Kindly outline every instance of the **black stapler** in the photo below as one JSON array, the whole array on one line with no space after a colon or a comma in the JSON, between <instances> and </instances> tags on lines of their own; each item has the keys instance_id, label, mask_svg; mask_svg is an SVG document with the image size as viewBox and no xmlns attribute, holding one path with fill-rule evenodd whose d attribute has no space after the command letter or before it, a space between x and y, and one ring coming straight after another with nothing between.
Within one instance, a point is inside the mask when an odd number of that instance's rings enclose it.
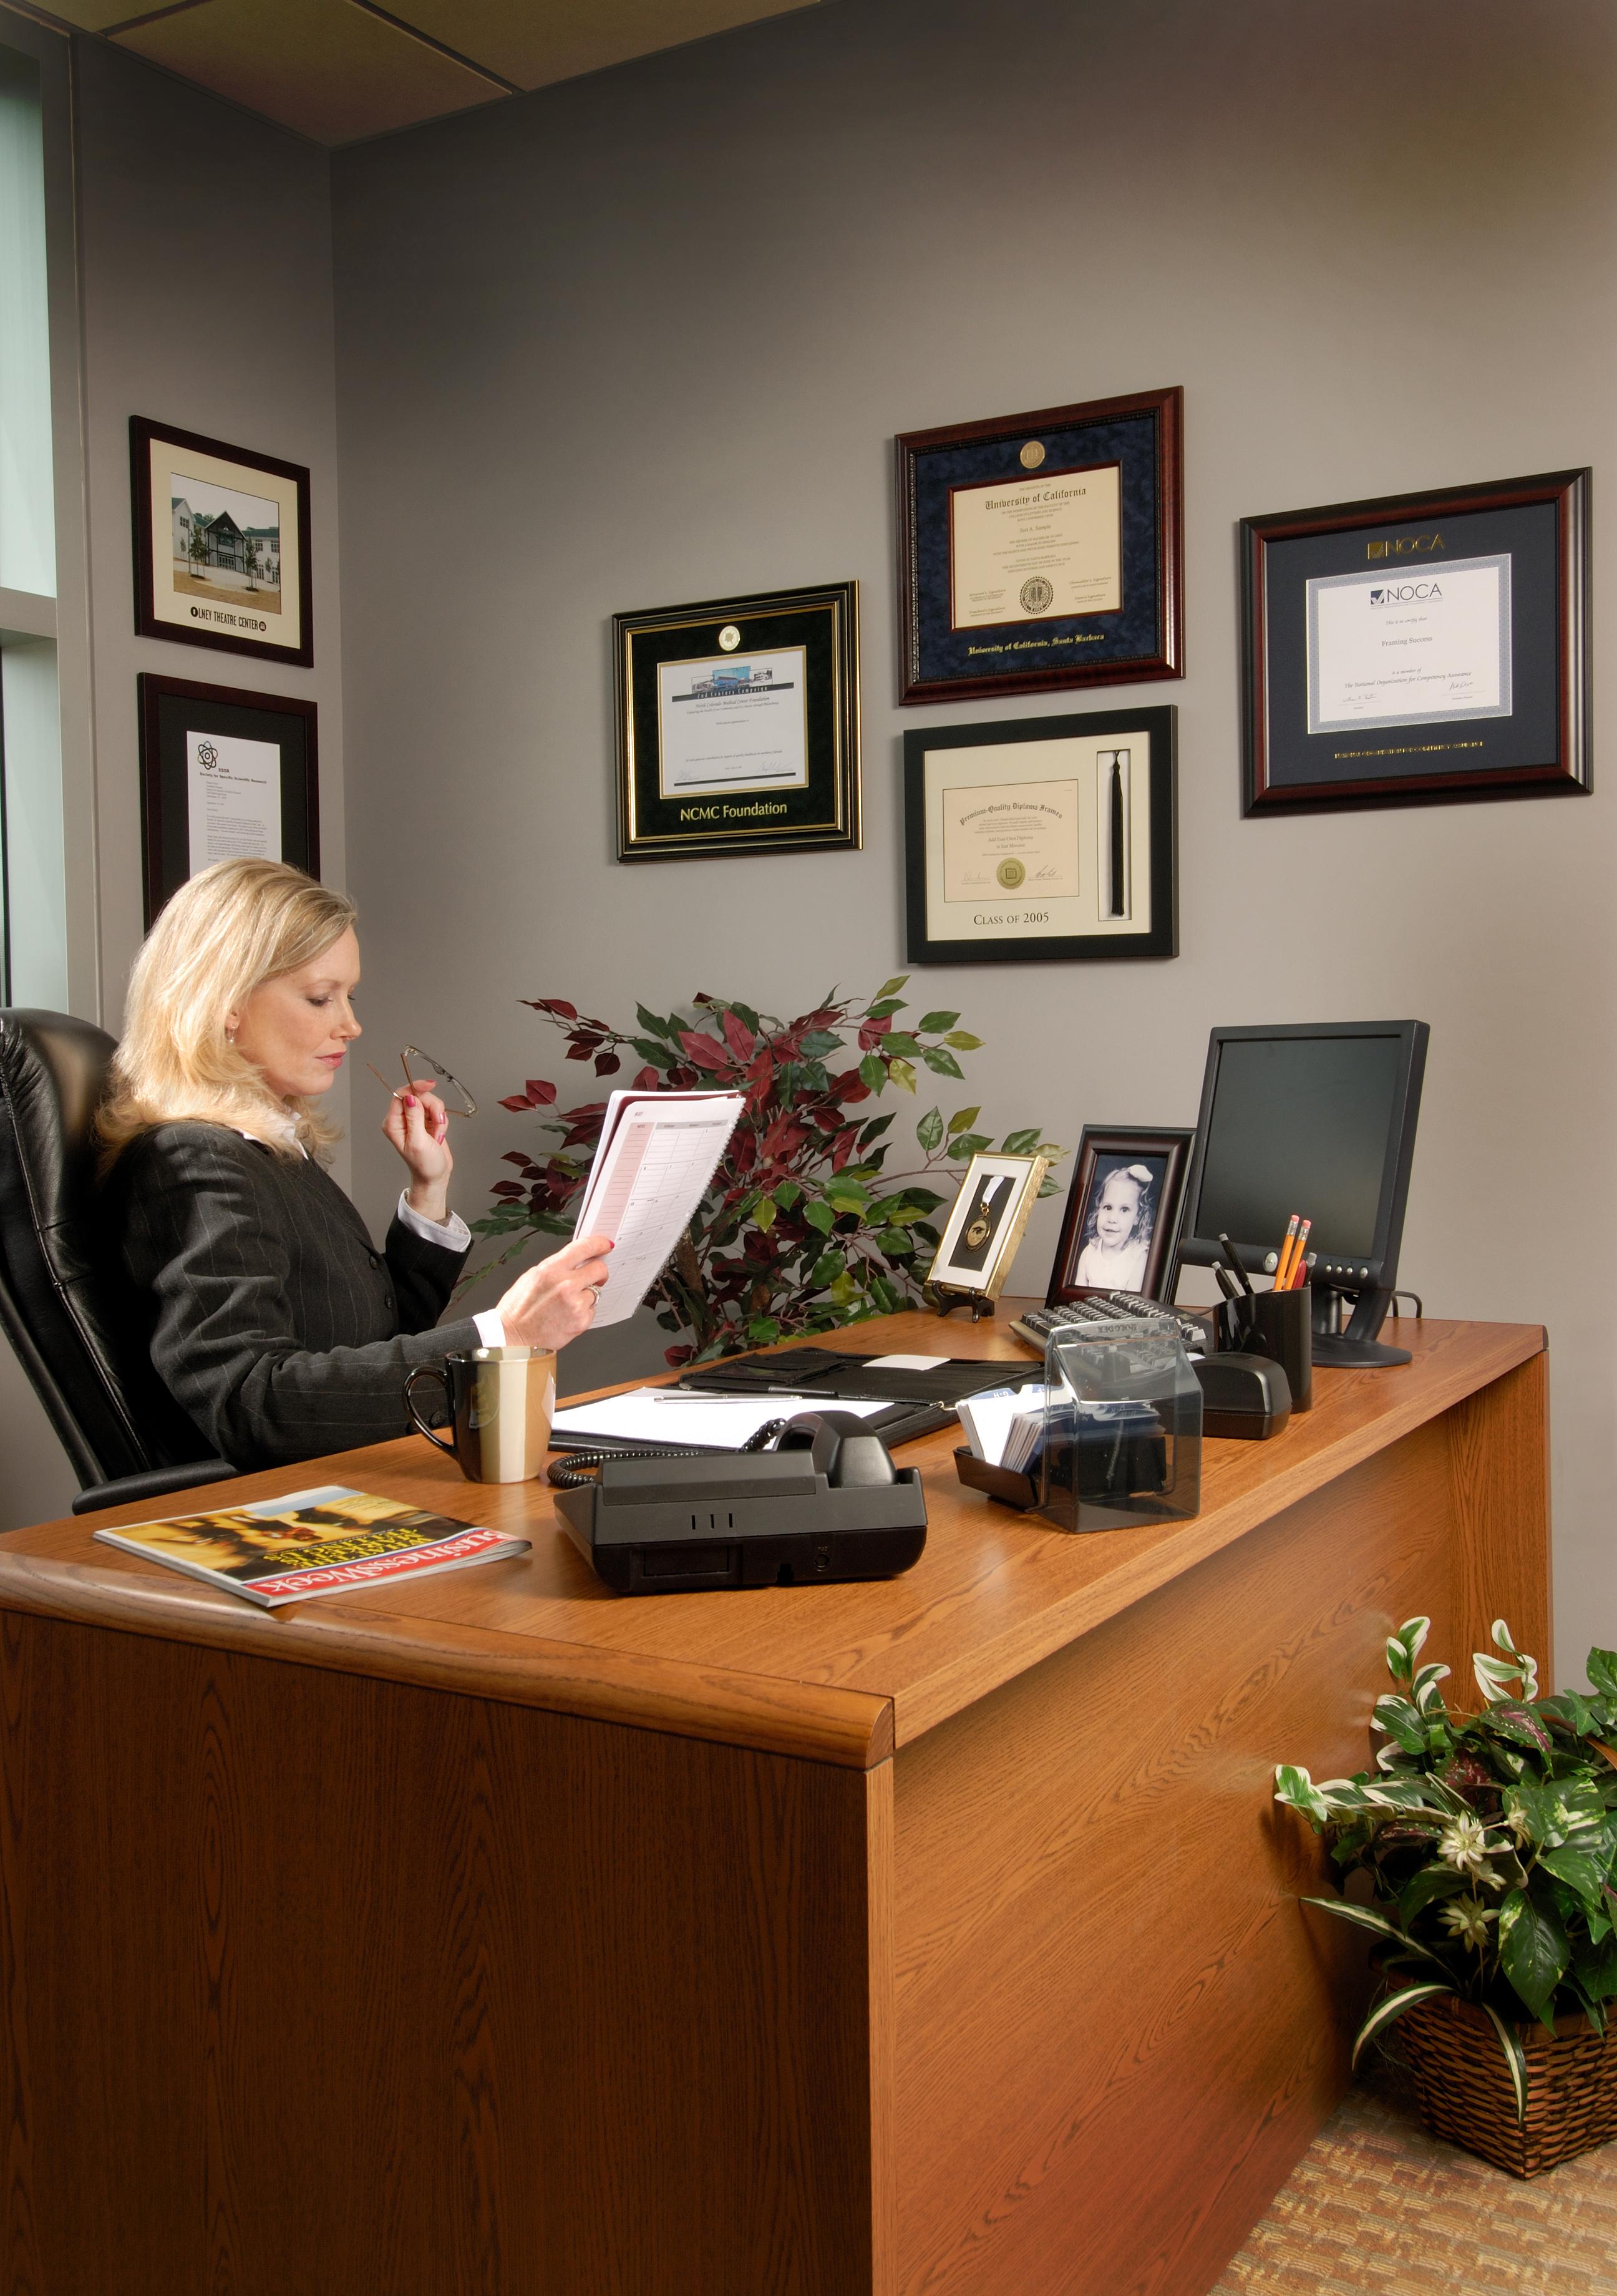
<instances>
[{"instance_id":1,"label":"black stapler","mask_svg":"<svg viewBox=\"0 0 1617 2296\"><path fill-rule=\"evenodd\" d=\"M896 1468L884 1443L853 1413L828 1410L787 1422L775 1448L730 1456L607 1457L601 1464L598 1481L557 1492L555 1505L570 1537L607 1587L626 1595L867 1579L895 1575L914 1564L925 1546L927 1513L918 1470Z\"/></svg>"},{"instance_id":2,"label":"black stapler","mask_svg":"<svg viewBox=\"0 0 1617 2296\"><path fill-rule=\"evenodd\" d=\"M1283 1365L1267 1357L1231 1350L1193 1358L1193 1365L1203 1392L1203 1435L1211 1437L1262 1439L1281 1433L1290 1419L1293 1398Z\"/></svg>"}]
</instances>

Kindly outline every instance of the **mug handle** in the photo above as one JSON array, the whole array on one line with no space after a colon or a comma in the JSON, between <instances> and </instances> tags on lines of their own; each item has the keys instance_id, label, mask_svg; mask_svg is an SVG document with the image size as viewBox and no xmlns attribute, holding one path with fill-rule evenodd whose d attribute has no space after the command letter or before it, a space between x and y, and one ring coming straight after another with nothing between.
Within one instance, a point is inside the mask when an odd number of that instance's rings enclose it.
<instances>
[{"instance_id":1,"label":"mug handle","mask_svg":"<svg viewBox=\"0 0 1617 2296\"><path fill-rule=\"evenodd\" d=\"M416 1382L424 1377L437 1381L442 1389L446 1411L450 1408L448 1382L443 1371L433 1364L415 1366L408 1374L405 1382L404 1396L407 1412L416 1430L436 1447L451 1457L456 1457L453 1444L446 1441L424 1422L417 1407L413 1391Z\"/></svg>"}]
</instances>

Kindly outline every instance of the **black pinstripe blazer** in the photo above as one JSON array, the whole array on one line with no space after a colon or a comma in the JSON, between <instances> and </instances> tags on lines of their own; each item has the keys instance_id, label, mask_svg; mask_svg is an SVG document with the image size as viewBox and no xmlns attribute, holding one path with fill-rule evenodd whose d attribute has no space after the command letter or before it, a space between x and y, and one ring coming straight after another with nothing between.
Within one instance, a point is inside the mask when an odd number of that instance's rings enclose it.
<instances>
[{"instance_id":1,"label":"black pinstripe blazer","mask_svg":"<svg viewBox=\"0 0 1617 2296\"><path fill-rule=\"evenodd\" d=\"M111 1172L103 1204L131 1296L127 1307L160 1377L209 1447L241 1468L273 1466L396 1437L409 1430L401 1392L408 1368L480 1343L471 1319L434 1329L465 1257L419 1237L396 1218L379 1254L356 1207L316 1161L280 1154L222 1127L185 1120L140 1134L119 1155Z\"/></svg>"}]
</instances>

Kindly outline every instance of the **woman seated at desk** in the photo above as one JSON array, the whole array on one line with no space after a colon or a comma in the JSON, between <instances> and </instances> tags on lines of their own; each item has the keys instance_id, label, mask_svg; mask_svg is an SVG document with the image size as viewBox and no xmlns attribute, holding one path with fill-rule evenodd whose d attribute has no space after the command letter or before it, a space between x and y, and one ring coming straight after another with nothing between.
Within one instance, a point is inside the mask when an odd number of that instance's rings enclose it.
<instances>
[{"instance_id":1,"label":"woman seated at desk","mask_svg":"<svg viewBox=\"0 0 1617 2296\"><path fill-rule=\"evenodd\" d=\"M452 1162L444 1103L423 1082L393 1095L382 1128L409 1174L382 1253L318 1157L336 1133L315 1111L361 1030L351 1003L361 973L353 903L284 864L243 858L213 865L173 896L144 945L131 975L127 1022L99 1125L107 1152L104 1201L137 1321L159 1377L209 1447L241 1468L276 1466L408 1432L402 1388L409 1368L486 1344L558 1348L590 1324L611 1246L603 1237L579 1238L520 1276L493 1310L437 1328L472 1240L447 1203Z\"/></svg>"}]
</instances>

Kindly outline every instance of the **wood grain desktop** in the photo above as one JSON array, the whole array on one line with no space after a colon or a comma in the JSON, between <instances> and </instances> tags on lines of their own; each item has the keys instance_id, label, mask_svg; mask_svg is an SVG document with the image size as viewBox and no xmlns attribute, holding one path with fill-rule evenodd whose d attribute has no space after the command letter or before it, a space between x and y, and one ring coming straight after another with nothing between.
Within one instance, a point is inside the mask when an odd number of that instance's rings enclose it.
<instances>
[{"instance_id":1,"label":"wood grain desktop","mask_svg":"<svg viewBox=\"0 0 1617 2296\"><path fill-rule=\"evenodd\" d=\"M598 1587L537 1486L472 1486L417 1438L216 1488L232 1500L336 1479L529 1533L531 1555L474 1571L265 1614L91 1542L92 1517L0 1537L0 2070L5 2102L0 2268L8 2292L479 2296L1203 2296L1342 2091L1353 1985L1351 1947L1292 1902L1318 1878L1306 1840L1268 1799L1276 1759L1333 1773L1362 1766L1387 1627L1419 1609L1457 1673L1502 1612L1550 1673L1545 1342L1538 1328L1428 1322L1397 1326L1407 1369L1316 1373L1316 1407L1270 1444L1209 1443L1201 1515L1188 1523L1067 1538L957 1485L948 1433L906 1448L926 1479L932 1529L922 1562L894 1582L620 1600ZM1004 1329L901 1316L839 1335L849 1347L1036 1359Z\"/></svg>"}]
</instances>

